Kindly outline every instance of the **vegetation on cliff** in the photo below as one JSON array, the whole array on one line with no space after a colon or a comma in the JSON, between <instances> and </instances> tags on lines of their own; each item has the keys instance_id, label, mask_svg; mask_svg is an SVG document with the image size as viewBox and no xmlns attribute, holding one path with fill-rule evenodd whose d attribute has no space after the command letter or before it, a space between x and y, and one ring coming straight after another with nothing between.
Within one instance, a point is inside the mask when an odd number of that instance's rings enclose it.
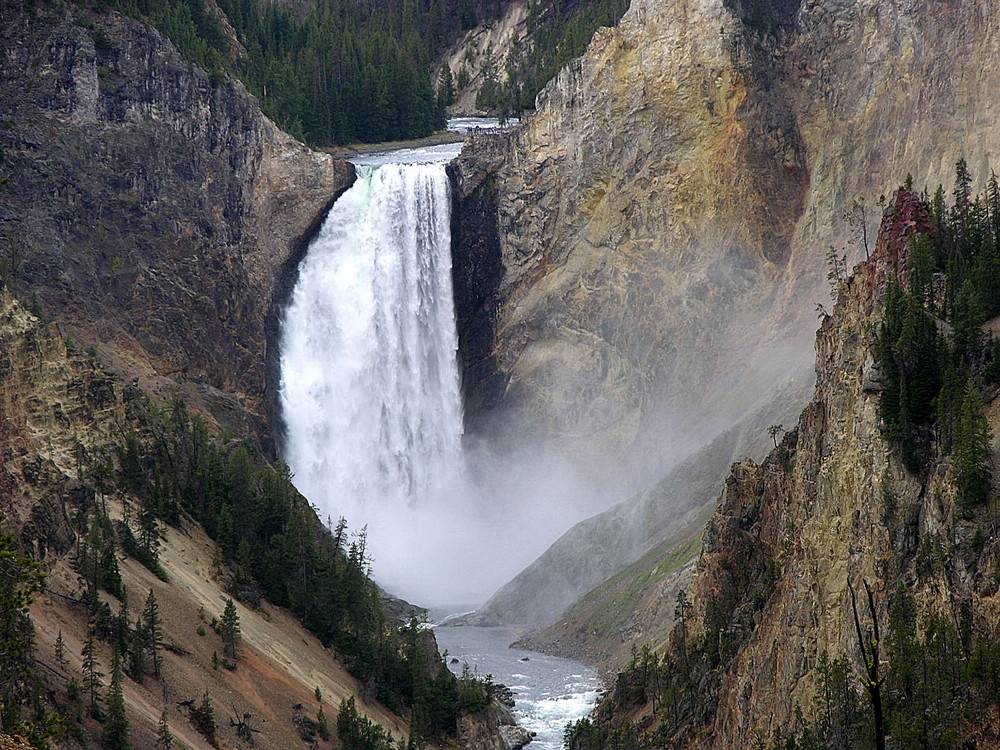
<instances>
[{"instance_id":1,"label":"vegetation on cliff","mask_svg":"<svg viewBox=\"0 0 1000 750\"><path fill-rule=\"evenodd\" d=\"M388 141L420 137L444 127L444 110L469 75L460 70L456 81L447 71L438 82L430 78L431 60L464 32L502 13L500 0L433 0L423 3L382 0L374 4L343 0L314 3L302 14L282 4L255 0L217 0L236 37L238 47L228 38L219 19L202 0L102 0L98 4L147 19L173 41L186 57L209 71L218 83L228 74L236 75L259 99L262 109L285 130L314 145ZM629 5L625 0L578 0L556 3L530 2L526 23L530 41L510 54L506 71L487 69L475 104L479 108L505 115L532 108L536 94L566 63L582 54L597 28L616 24Z\"/></svg>"},{"instance_id":2,"label":"vegetation on cliff","mask_svg":"<svg viewBox=\"0 0 1000 750\"><path fill-rule=\"evenodd\" d=\"M943 189L939 186L930 204L932 223L924 233L911 235L903 280L891 278L887 287L876 353L885 382L880 408L887 438L899 449L908 468L917 474L936 450L954 457L961 503L974 506L986 502L990 489L989 454L980 388L1000 381L1000 343L983 335L983 325L1000 312L1000 187L993 175L985 192L973 198L965 160L957 163L953 206L946 207Z\"/></svg>"},{"instance_id":3,"label":"vegetation on cliff","mask_svg":"<svg viewBox=\"0 0 1000 750\"><path fill-rule=\"evenodd\" d=\"M158 523L177 524L183 516L196 520L219 545L219 567L234 571L228 588L245 603L255 607L261 597L290 610L327 645L332 647L363 685L365 697L376 699L396 713L411 715L411 733L416 741L453 736L462 709L459 684L437 657L436 648L415 620L402 629L385 614L381 593L371 580L364 531L349 535L345 519L324 527L313 508L294 489L287 466L268 464L246 441L213 438L201 419L189 415L182 400L176 398L167 409L157 409L138 395L132 405L140 430L128 432L115 457L106 456L87 469L92 476L112 479L107 489L132 497L140 541L125 541L125 549L138 549L140 561L155 567ZM240 628L230 599L218 627L224 643L227 666L234 669ZM118 539L128 540L135 535L126 523L105 531L98 546L113 562ZM96 566L105 578L104 586L114 594L115 583L108 573L115 565ZM109 638L115 631L98 627L98 634ZM95 523L110 523L98 515Z\"/></svg>"},{"instance_id":4,"label":"vegetation on cliff","mask_svg":"<svg viewBox=\"0 0 1000 750\"><path fill-rule=\"evenodd\" d=\"M297 617L356 678L333 684L342 696L358 695L355 717L336 721L346 734L389 736L373 719L416 746L457 736L458 718L491 702L491 685L475 679L457 680L439 658L433 638L415 619L403 625L387 612L382 594L370 579L363 534L349 534L344 521L326 527L290 483L287 469L269 464L250 439L214 433L175 396L165 408L155 404L134 383L121 390L92 357L70 352L54 324L40 324L0 287L4 308L0 370L0 443L6 460L0 464L0 494L13 500L12 536L0 536L0 729L21 732L43 748L51 735L123 749L153 735L144 701L151 701L159 717L158 695L180 690L183 701L163 700L173 725L162 722L158 737L174 732L188 744L195 730L211 743L253 737L263 719L244 683L275 672L260 668L270 658L262 644L289 641L293 651L281 653L279 663L290 664L314 647L313 666L321 668L323 648L290 623ZM45 459L31 453L29 435L38 407L64 416L65 434L49 424ZM316 720L298 710L291 718L299 736L331 735L318 687ZM290 699L298 688L291 673L268 688ZM43 598L29 614L28 603L43 584L41 569L50 574ZM217 716L236 695L232 725L219 725ZM293 731L271 718L267 734L275 738ZM289 621L262 639L261 622ZM76 399L104 409L99 412L82 409Z\"/></svg>"},{"instance_id":5,"label":"vegetation on cliff","mask_svg":"<svg viewBox=\"0 0 1000 750\"><path fill-rule=\"evenodd\" d=\"M217 82L234 73L260 101L262 109L286 131L315 145L393 140L420 137L444 127L444 101L439 99L430 80L430 55L462 29L474 24L486 10L467 0L458 3L438 0L426 7L389 0L372 5L345 0L315 3L303 17L282 4L247 0L220 0L219 4L240 44L233 46L216 15L208 10L203 0L104 0L105 6L145 18L173 40L185 56L210 71Z\"/></svg>"},{"instance_id":6,"label":"vegetation on cliff","mask_svg":"<svg viewBox=\"0 0 1000 750\"><path fill-rule=\"evenodd\" d=\"M624 0L573 0L557 2L545 2L541 0L529 0L526 21L527 33L530 41L513 52L509 57L504 71L487 68L476 99L476 107L505 116L534 108L535 96L568 62L582 55L598 27L615 27L630 4ZM458 86L462 88L464 71L459 69Z\"/></svg>"},{"instance_id":7,"label":"vegetation on cliff","mask_svg":"<svg viewBox=\"0 0 1000 750\"><path fill-rule=\"evenodd\" d=\"M53 719L45 709L35 671L33 658L34 636L28 610L33 597L44 584L44 576L38 571L39 565L18 552L15 538L5 533L0 525L0 734L24 734L33 743L43 742L53 731Z\"/></svg>"}]
</instances>

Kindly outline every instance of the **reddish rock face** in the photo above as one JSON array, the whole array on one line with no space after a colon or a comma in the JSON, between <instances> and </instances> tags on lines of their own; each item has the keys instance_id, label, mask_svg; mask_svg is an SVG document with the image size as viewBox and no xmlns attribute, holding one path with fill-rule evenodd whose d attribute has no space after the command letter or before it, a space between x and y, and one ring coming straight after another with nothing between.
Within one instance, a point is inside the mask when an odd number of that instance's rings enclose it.
<instances>
[{"instance_id":1,"label":"reddish rock face","mask_svg":"<svg viewBox=\"0 0 1000 750\"><path fill-rule=\"evenodd\" d=\"M910 238L915 235L935 236L937 230L927 206L911 190L899 189L895 194L891 208L884 213L882 220L876 245L876 254L888 262L904 262L908 254L908 243Z\"/></svg>"}]
</instances>

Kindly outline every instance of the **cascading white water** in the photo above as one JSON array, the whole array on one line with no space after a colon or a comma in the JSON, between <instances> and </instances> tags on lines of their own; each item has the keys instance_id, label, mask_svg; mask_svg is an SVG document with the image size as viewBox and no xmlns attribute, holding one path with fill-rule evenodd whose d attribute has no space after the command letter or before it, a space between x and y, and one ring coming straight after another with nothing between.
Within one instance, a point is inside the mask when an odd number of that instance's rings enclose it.
<instances>
[{"instance_id":1,"label":"cascading white water","mask_svg":"<svg viewBox=\"0 0 1000 750\"><path fill-rule=\"evenodd\" d=\"M287 432L285 455L302 494L327 514L347 517L353 528L395 515L454 484L460 468L462 414L451 278L449 192L443 163L360 167L357 182L335 203L300 269L300 277L284 317L281 365L281 401Z\"/></svg>"},{"instance_id":2,"label":"cascading white water","mask_svg":"<svg viewBox=\"0 0 1000 750\"><path fill-rule=\"evenodd\" d=\"M336 202L302 265L283 323L280 396L287 435L284 456L293 471L295 484L323 515L345 516L353 529L369 525L368 550L374 557L375 578L391 591L423 604L476 603L540 552L572 519L554 486L521 463L516 466L471 460L478 482L465 479L469 457L462 454L462 411L456 355L457 343L451 286L450 199L443 161L458 152L434 147L405 153L405 158L432 163L360 167L357 183ZM557 747L563 722L583 717L597 696L590 673L581 665L549 675L521 706L520 718L538 732L544 747ZM558 466L542 458L546 480L559 475ZM533 680L517 661L511 680ZM503 641L501 664L513 661ZM551 672L549 661L537 661L541 671ZM580 489L565 484L564 490L577 496Z\"/></svg>"},{"instance_id":3,"label":"cascading white water","mask_svg":"<svg viewBox=\"0 0 1000 750\"><path fill-rule=\"evenodd\" d=\"M280 399L286 431L284 454L297 486L324 518L344 516L353 530L366 526L376 579L392 592L426 605L477 604L544 550L555 537L583 515L575 504L587 491L538 446L528 446L514 461L494 456L487 445L463 451L461 394L456 358L457 344L451 286L449 188L443 164L459 152L450 144L371 157L377 168L359 167L358 182L338 199L304 259L282 326Z\"/></svg>"}]
</instances>

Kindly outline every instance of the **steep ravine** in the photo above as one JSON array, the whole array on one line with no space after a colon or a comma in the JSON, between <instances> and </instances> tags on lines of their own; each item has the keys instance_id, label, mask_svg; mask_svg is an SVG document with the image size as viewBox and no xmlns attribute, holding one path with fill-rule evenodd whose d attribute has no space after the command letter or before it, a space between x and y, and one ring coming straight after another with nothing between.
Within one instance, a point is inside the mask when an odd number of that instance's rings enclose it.
<instances>
[{"instance_id":1,"label":"steep ravine","mask_svg":"<svg viewBox=\"0 0 1000 750\"><path fill-rule=\"evenodd\" d=\"M100 481L100 464L118 453L125 435L143 432L146 397L138 387L107 370L95 357L71 348L57 324L41 322L0 286L0 515L4 534L15 533L20 548L30 554L48 578L30 611L34 634L33 668L44 686L42 708L68 713L71 733L98 743L105 729L87 713L78 689L83 680L82 651L93 623L78 560L81 540L80 521L101 507L116 519L138 514L141 501L122 490L120 482ZM117 560L133 613L137 618L148 591L155 592L162 621L160 678L124 679L124 694L132 747L154 747L161 712L165 711L171 734L188 749L211 747L195 727L185 706L207 692L215 705L218 738L223 748L247 746L230 720L249 713L256 748L333 747L316 735L315 719L321 704L333 727L341 700L355 696L359 711L404 741L409 731L408 717L397 715L367 695L365 688L348 671L336 651L320 642L292 613L262 600L255 607L239 601L241 644L235 669L219 668L220 636L211 626L232 594L233 572L223 563L219 546L187 515L174 527L162 523L159 558L166 581L129 556ZM459 717L461 745L472 750L506 750L526 738L505 708L495 706ZM98 639L96 656L102 671L110 672L112 645ZM102 592L99 597L117 614L124 605L116 597ZM63 644L62 662L55 648L59 637ZM59 746L77 747L67 736ZM75 697L69 687L70 679L78 683Z\"/></svg>"},{"instance_id":2,"label":"steep ravine","mask_svg":"<svg viewBox=\"0 0 1000 750\"><path fill-rule=\"evenodd\" d=\"M220 666L221 643L211 624L245 575L186 511L170 525L160 522L159 559L166 581L113 546L130 603L104 591L89 597L78 568L83 529L105 513L120 546L128 538L121 521L133 524L148 493L131 495L121 469L123 444L134 437L156 446L156 420L171 412L205 419L208 443L251 458L246 500L272 472L266 461L276 433L268 410L279 316L307 242L333 200L354 181L354 167L303 146L272 124L238 82L215 79L182 58L163 35L135 20L91 5L55 1L0 3L0 421L0 512L3 528L48 576L31 609L36 645L29 668L40 676L41 709L68 713L68 728L88 744L100 743L104 731L70 681L82 682L82 649L93 617L115 617L130 605L126 638L149 590L156 592L163 621L163 678L124 678L124 697L133 747L153 747L162 709L177 741L190 748L209 747L188 716L206 690L212 699L222 747L250 745L232 720L248 713L256 747L331 747L338 741L317 739L317 688L334 735L339 701L355 695L359 711L405 742L410 712L392 713L346 670L347 658L306 630L292 613L251 596L237 604L243 637L235 670ZM459 717L452 741L468 747L498 750L525 740L506 711L495 706ZM106 632L96 646L101 670L111 676L112 649ZM301 533L330 537L315 516ZM153 471L153 452L139 460L139 471ZM413 608L385 602L390 618ZM163 476L151 478L155 494L168 491ZM436 658L428 657L427 672L447 670ZM295 493L292 502L311 513L306 500ZM227 473L217 464L205 482Z\"/></svg>"},{"instance_id":3,"label":"steep ravine","mask_svg":"<svg viewBox=\"0 0 1000 750\"><path fill-rule=\"evenodd\" d=\"M780 573L769 600L754 618L750 633L723 675L712 730L716 748L742 747L744 738L794 724L796 704L806 706L816 690L818 659L823 652L859 665L859 649L848 593L848 582L860 590L865 582L871 585L879 616L885 623L895 587L901 583L915 597L918 625L923 628L932 612L946 615L971 644L973 634L991 632L997 623L996 540L972 541L989 519L985 510L965 511L957 504L952 458L936 455L923 476L910 474L884 436L878 409L883 380L875 362L874 348L887 278L906 268L908 236L934 231L929 215L913 194L900 190L884 217L875 252L841 288L837 308L823 320L816 342L816 391L794 430L762 465L748 463L735 467L708 528L691 591L693 621L697 623L731 571L762 554L776 562ZM940 539L945 546L940 562L929 570L920 560L919 549ZM746 597L735 610L733 622L747 623ZM992 432L998 434L995 408Z\"/></svg>"}]
</instances>

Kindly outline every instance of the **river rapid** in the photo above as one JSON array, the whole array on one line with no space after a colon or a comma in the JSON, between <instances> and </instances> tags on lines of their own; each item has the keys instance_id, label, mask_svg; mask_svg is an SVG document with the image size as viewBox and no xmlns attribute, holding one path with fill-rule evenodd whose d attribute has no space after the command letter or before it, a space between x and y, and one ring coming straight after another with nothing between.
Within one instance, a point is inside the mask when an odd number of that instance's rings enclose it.
<instances>
[{"instance_id":1,"label":"river rapid","mask_svg":"<svg viewBox=\"0 0 1000 750\"><path fill-rule=\"evenodd\" d=\"M520 635L516 629L499 627L440 626L434 629L439 646L453 672L461 676L465 662L481 677L492 675L493 682L507 685L514 694L514 714L518 724L535 733L535 737L528 750L557 750L563 746L563 734L567 723L576 721L588 715L594 707L600 690L600 682L595 670L575 661L507 647Z\"/></svg>"}]
</instances>

